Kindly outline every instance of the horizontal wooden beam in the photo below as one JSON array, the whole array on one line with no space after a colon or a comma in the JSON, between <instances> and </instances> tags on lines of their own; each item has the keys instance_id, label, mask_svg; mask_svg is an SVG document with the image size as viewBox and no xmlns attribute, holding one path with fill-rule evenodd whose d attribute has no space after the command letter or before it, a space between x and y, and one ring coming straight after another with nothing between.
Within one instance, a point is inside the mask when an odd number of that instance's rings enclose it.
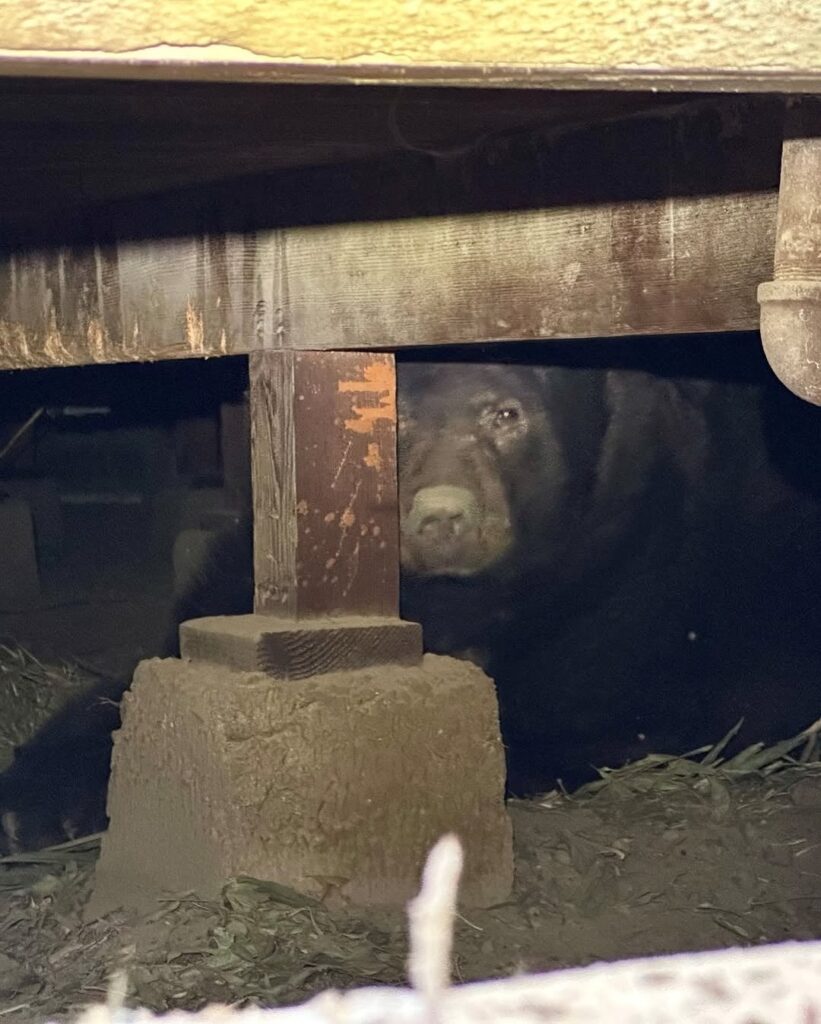
<instances>
[{"instance_id":1,"label":"horizontal wooden beam","mask_svg":"<svg viewBox=\"0 0 821 1024\"><path fill-rule=\"evenodd\" d=\"M412 154L406 162L333 168L177 193L90 213L71 244L19 243L0 260L0 367L10 368L225 355L272 349L388 349L414 345L753 329L758 325L757 284L771 277L781 136L781 104L733 100L719 107L614 124L553 139L527 134L448 162ZM58 223L46 226L54 234L69 230Z\"/></svg>"},{"instance_id":2,"label":"horizontal wooden beam","mask_svg":"<svg viewBox=\"0 0 821 1024\"><path fill-rule=\"evenodd\" d=\"M195 357L243 353L257 348L358 349L537 338L564 338L757 329L756 286L772 274L777 192L764 192L369 223L174 240L13 255L0 269L0 368Z\"/></svg>"},{"instance_id":3,"label":"horizontal wooden beam","mask_svg":"<svg viewBox=\"0 0 821 1024\"><path fill-rule=\"evenodd\" d=\"M526 339L601 337L638 334L747 330L757 328L756 283L771 267L774 237L776 193L754 193L531 211L329 228L286 236L288 339L293 347L383 347Z\"/></svg>"},{"instance_id":4,"label":"horizontal wooden beam","mask_svg":"<svg viewBox=\"0 0 821 1024\"><path fill-rule=\"evenodd\" d=\"M159 0L124 0L117 5L79 0L14 0L4 5L0 68L11 74L321 82L334 81L625 89L815 91L821 82L821 28L814 0L800 0L774 5L768 0L658 0L651 8L636 0L534 0L524 5L516 0L429 0L381 0L287 0L273 5L266 0L246 0L239 18L233 6L193 0L170 5Z\"/></svg>"},{"instance_id":5,"label":"horizontal wooden beam","mask_svg":"<svg viewBox=\"0 0 821 1024\"><path fill-rule=\"evenodd\" d=\"M164 88L132 82L129 89L83 90L75 84L70 96L40 86L32 93L19 82L5 89L0 79L0 160L8 167L0 194L0 249L46 247L68 242L195 236L317 224L574 205L697 194L722 194L778 187L784 100L771 97L645 97L634 95L438 90L272 90L265 104L263 89ZM343 136L348 139L348 158L338 146ZM207 110L200 120L184 112ZM62 129L55 133L48 111ZM179 125L183 120L192 130L189 136Z\"/></svg>"}]
</instances>

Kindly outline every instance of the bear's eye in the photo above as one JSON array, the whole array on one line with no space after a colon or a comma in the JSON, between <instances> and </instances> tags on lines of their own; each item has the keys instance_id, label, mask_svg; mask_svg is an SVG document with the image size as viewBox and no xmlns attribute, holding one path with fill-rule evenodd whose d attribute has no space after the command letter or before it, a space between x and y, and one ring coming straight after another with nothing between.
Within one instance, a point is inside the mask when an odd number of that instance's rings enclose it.
<instances>
[{"instance_id":1,"label":"bear's eye","mask_svg":"<svg viewBox=\"0 0 821 1024\"><path fill-rule=\"evenodd\" d=\"M495 410L492 421L492 425L498 429L513 426L517 424L521 417L521 410L518 405L511 403L502 406Z\"/></svg>"},{"instance_id":2,"label":"bear's eye","mask_svg":"<svg viewBox=\"0 0 821 1024\"><path fill-rule=\"evenodd\" d=\"M509 399L486 405L480 414L480 423L484 431L494 437L495 443L501 444L516 439L527 431L527 415L521 403L515 399Z\"/></svg>"}]
</instances>

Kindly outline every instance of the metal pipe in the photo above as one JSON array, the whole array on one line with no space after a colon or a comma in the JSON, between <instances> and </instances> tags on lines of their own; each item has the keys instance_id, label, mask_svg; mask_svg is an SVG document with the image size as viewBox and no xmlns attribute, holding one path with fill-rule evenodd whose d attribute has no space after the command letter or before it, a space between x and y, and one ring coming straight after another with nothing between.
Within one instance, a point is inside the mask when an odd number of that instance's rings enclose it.
<instances>
[{"instance_id":1,"label":"metal pipe","mask_svg":"<svg viewBox=\"0 0 821 1024\"><path fill-rule=\"evenodd\" d=\"M774 280L759 285L758 300L761 308L760 329L764 352L776 376L794 393L808 402L821 406L821 99L805 98L794 102L787 110L776 227Z\"/></svg>"}]
</instances>

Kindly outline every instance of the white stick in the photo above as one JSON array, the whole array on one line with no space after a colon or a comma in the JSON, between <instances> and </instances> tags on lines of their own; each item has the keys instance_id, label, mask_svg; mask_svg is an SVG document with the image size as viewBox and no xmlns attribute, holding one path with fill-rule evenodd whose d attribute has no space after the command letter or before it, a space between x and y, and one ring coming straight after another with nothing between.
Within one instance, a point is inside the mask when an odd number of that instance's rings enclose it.
<instances>
[{"instance_id":1,"label":"white stick","mask_svg":"<svg viewBox=\"0 0 821 1024\"><path fill-rule=\"evenodd\" d=\"M433 1010L449 985L451 976L451 956L458 887L463 865L463 851L458 838L451 833L440 839L430 852L423 873L421 891L408 905L410 948L408 971L411 984Z\"/></svg>"}]
</instances>

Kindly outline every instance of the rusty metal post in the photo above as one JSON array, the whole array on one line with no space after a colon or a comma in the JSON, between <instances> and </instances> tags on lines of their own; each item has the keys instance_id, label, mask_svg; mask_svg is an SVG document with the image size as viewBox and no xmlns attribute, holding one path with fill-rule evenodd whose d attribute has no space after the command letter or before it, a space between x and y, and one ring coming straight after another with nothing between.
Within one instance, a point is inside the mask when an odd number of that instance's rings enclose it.
<instances>
[{"instance_id":1,"label":"rusty metal post","mask_svg":"<svg viewBox=\"0 0 821 1024\"><path fill-rule=\"evenodd\" d=\"M760 330L765 354L775 374L792 392L808 402L821 406L821 99L801 99L787 109L776 230L774 280L759 285L758 298L761 308Z\"/></svg>"}]
</instances>

